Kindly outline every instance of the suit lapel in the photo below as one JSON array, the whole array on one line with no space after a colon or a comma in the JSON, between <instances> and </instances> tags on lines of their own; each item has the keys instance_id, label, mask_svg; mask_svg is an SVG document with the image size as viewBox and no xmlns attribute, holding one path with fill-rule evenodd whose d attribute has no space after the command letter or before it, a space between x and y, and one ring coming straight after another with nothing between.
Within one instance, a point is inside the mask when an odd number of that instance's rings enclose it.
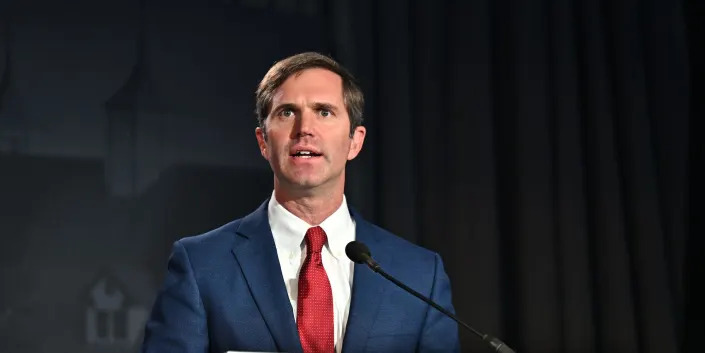
<instances>
[{"instance_id":1,"label":"suit lapel","mask_svg":"<svg viewBox=\"0 0 705 353\"><path fill-rule=\"evenodd\" d=\"M238 235L233 252L245 278L255 302L270 331L279 351L290 352L302 352L296 325L287 293L267 215L267 200L255 211L243 219L237 231Z\"/></svg>"},{"instance_id":2,"label":"suit lapel","mask_svg":"<svg viewBox=\"0 0 705 353\"><path fill-rule=\"evenodd\" d=\"M388 285L386 280L363 264L355 264L350 307L343 346L343 352L363 352L377 314L385 289ZM356 222L356 239L366 244L375 260L384 268L388 265L391 259L389 253L373 234L377 231L371 225L352 212Z\"/></svg>"}]
</instances>

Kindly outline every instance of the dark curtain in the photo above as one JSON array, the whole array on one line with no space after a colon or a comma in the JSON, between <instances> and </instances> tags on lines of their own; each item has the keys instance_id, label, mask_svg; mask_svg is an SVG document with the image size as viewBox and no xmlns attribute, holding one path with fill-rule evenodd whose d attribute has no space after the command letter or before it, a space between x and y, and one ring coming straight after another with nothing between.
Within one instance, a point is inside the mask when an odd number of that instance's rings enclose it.
<instances>
[{"instance_id":1,"label":"dark curtain","mask_svg":"<svg viewBox=\"0 0 705 353\"><path fill-rule=\"evenodd\" d=\"M705 236L705 222L702 215L703 201L703 182L705 178L705 145L702 141L703 131L701 122L705 114L705 43L705 21L705 2L700 0L686 0L684 9L687 21L691 75L690 128L689 149L689 185L688 212L689 237L686 244L685 291L685 319L683 351L687 353L702 351L702 344L701 339L705 330L705 309L702 304L705 292L701 283L705 277Z\"/></svg>"},{"instance_id":2,"label":"dark curtain","mask_svg":"<svg viewBox=\"0 0 705 353\"><path fill-rule=\"evenodd\" d=\"M437 1L351 1L351 37L344 59L359 76L367 95L368 139L362 156L352 166L353 202L381 225L442 255L453 286L455 308L460 317L479 330L498 336L519 352L627 352L666 353L683 351L686 328L685 309L687 265L689 222L689 120L692 108L688 26L682 2L662 0L545 1L511 0ZM463 351L489 351L473 334L461 331ZM358 196L366 188L374 197Z\"/></svg>"}]
</instances>

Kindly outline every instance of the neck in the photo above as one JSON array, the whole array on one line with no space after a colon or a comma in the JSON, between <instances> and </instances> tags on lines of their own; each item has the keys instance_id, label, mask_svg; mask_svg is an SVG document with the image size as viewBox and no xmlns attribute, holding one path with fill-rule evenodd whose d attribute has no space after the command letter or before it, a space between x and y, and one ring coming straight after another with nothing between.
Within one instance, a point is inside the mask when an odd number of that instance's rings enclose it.
<instances>
[{"instance_id":1,"label":"neck","mask_svg":"<svg viewBox=\"0 0 705 353\"><path fill-rule=\"evenodd\" d=\"M343 191L338 192L328 193L317 195L310 194L306 195L294 195L279 188L275 188L275 195L277 202L290 212L299 218L305 221L312 226L318 225L335 212L341 206L343 199Z\"/></svg>"}]
</instances>

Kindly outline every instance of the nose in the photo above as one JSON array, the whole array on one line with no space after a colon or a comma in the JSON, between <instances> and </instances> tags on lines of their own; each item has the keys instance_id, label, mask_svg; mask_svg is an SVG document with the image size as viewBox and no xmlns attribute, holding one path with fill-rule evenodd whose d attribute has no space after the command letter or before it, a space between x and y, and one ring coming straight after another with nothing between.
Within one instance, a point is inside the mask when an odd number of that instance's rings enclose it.
<instances>
[{"instance_id":1,"label":"nose","mask_svg":"<svg viewBox=\"0 0 705 353\"><path fill-rule=\"evenodd\" d=\"M310 136L314 135L316 121L316 115L313 111L308 109L304 109L296 121L294 129L294 133L295 137Z\"/></svg>"}]
</instances>

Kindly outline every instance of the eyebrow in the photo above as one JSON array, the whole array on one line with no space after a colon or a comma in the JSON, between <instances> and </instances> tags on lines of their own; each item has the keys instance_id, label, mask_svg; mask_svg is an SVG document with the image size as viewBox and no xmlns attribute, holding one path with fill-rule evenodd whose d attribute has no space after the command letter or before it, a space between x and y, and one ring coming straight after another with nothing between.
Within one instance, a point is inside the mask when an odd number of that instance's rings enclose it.
<instances>
[{"instance_id":1,"label":"eyebrow","mask_svg":"<svg viewBox=\"0 0 705 353\"><path fill-rule=\"evenodd\" d=\"M287 109L292 110L298 110L298 108L295 104L291 103L282 103L275 107L271 110L271 114L277 114L283 110Z\"/></svg>"},{"instance_id":2,"label":"eyebrow","mask_svg":"<svg viewBox=\"0 0 705 353\"><path fill-rule=\"evenodd\" d=\"M332 112L337 114L338 112L338 107L334 105L329 103L320 102L316 102L312 104L314 109L319 110L327 110L332 111Z\"/></svg>"},{"instance_id":3,"label":"eyebrow","mask_svg":"<svg viewBox=\"0 0 705 353\"><path fill-rule=\"evenodd\" d=\"M330 103L320 102L315 102L311 104L313 109L318 110L329 110L336 114L339 112L339 108L335 105ZM272 113L274 114L286 109L297 111L300 110L299 106L293 103L283 103L278 105L272 109Z\"/></svg>"}]
</instances>

